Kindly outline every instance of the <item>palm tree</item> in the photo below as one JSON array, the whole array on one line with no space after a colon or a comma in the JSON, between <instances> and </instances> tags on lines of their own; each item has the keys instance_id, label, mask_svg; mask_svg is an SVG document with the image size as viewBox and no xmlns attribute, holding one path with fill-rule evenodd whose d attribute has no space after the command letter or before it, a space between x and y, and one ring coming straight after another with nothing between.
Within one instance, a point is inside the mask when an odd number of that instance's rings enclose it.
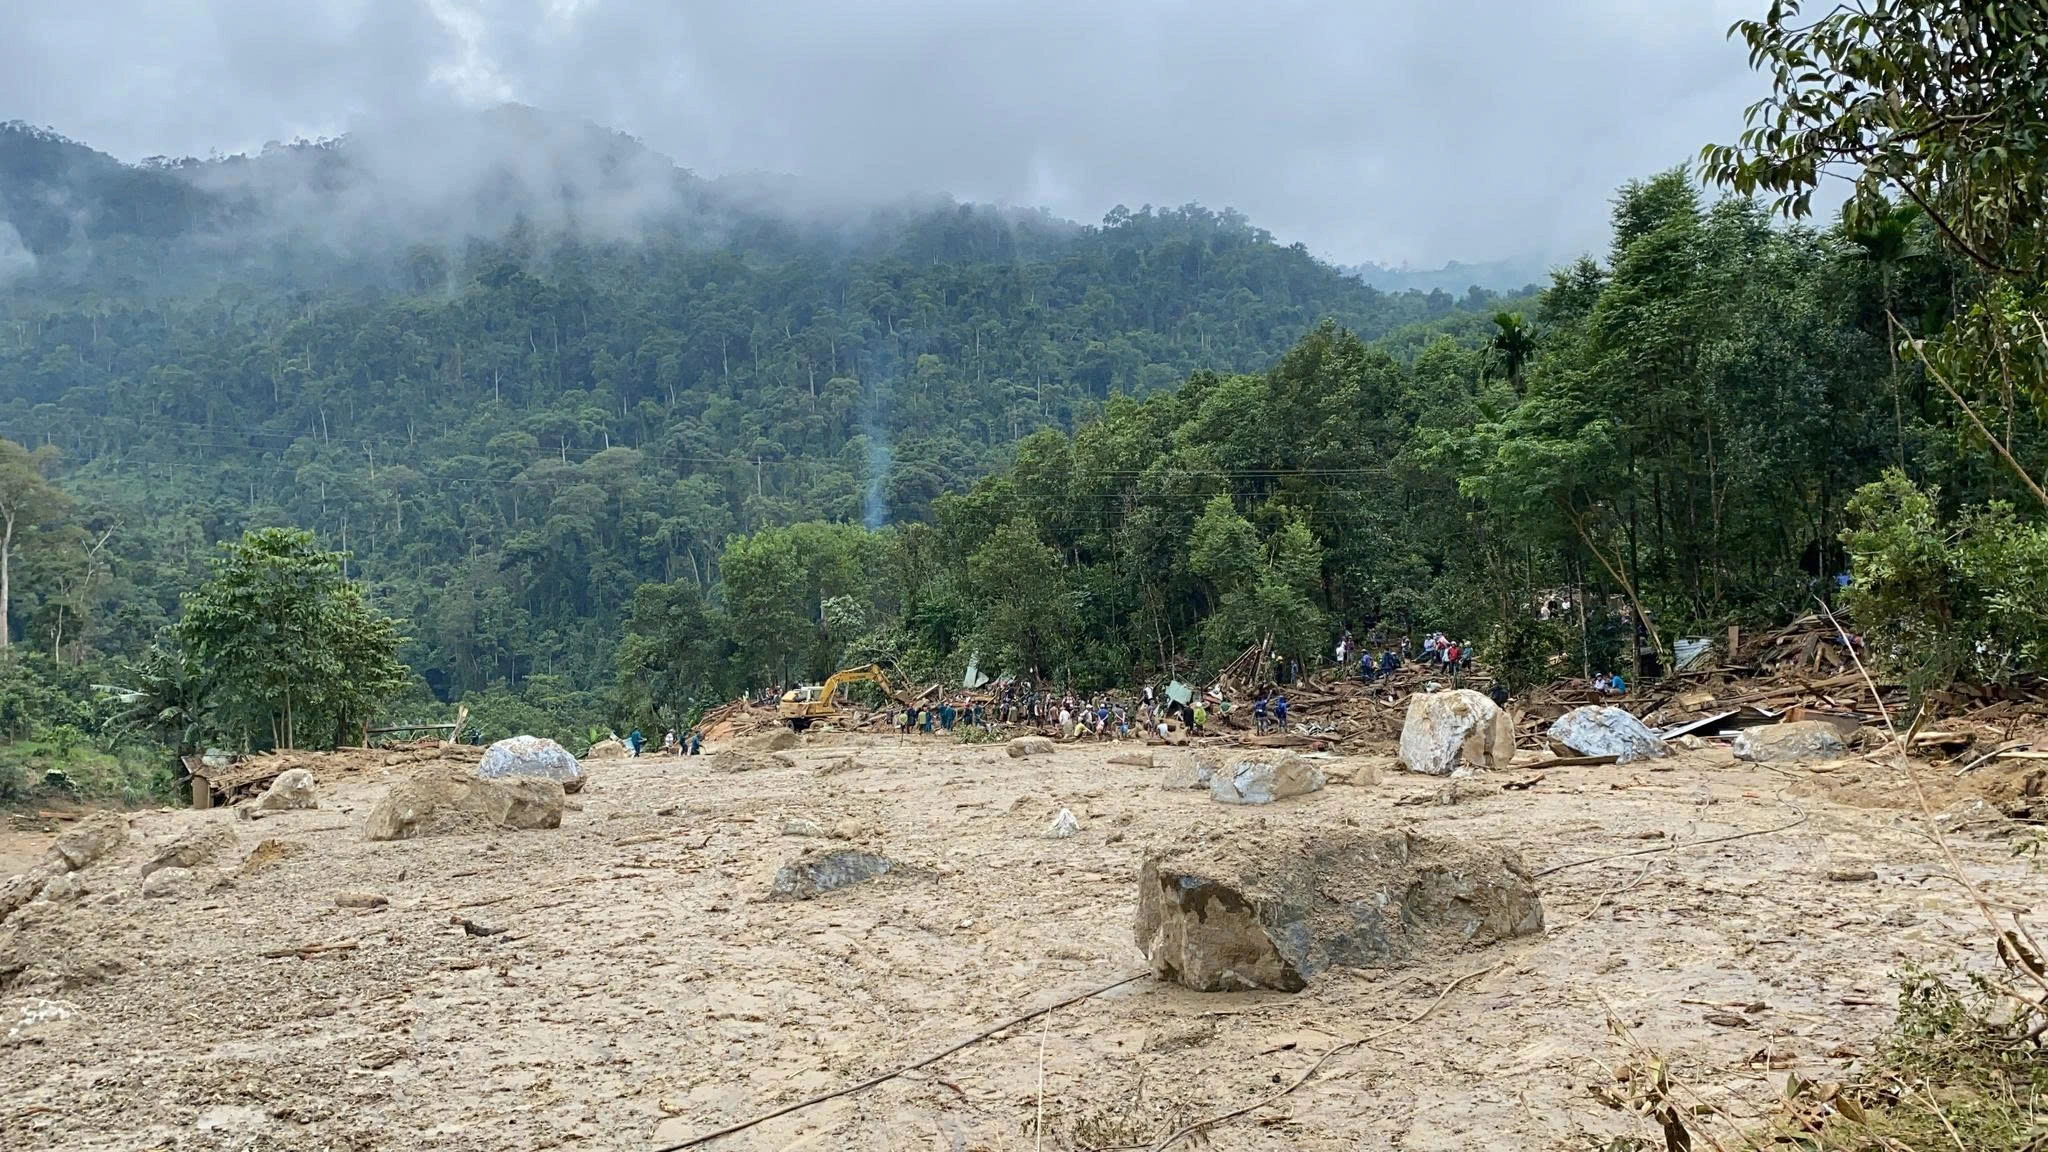
<instances>
[{"instance_id":1,"label":"palm tree","mask_svg":"<svg viewBox=\"0 0 2048 1152\"><path fill-rule=\"evenodd\" d=\"M1859 247L1878 275L1882 310L1885 314L1886 332L1885 341L1890 361L1891 385L1894 401L1898 467L1905 467L1902 390L1897 353L1897 335L1891 329L1895 277L1901 268L1925 253L1917 242L1921 210L1912 203L1886 204L1873 212L1856 213L1849 221L1848 238Z\"/></svg>"},{"instance_id":2,"label":"palm tree","mask_svg":"<svg viewBox=\"0 0 2048 1152\"><path fill-rule=\"evenodd\" d=\"M1489 344L1490 351L1498 357L1517 393L1521 392L1523 368L1536 351L1537 343L1533 330L1521 314L1503 311L1496 314L1493 320L1497 330Z\"/></svg>"}]
</instances>

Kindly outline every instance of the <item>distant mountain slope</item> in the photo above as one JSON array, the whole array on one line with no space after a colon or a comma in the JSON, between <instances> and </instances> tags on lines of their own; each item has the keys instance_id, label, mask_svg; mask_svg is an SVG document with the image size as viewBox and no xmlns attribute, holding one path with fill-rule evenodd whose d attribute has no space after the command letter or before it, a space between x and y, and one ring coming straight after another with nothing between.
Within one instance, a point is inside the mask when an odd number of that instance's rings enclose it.
<instances>
[{"instance_id":1,"label":"distant mountain slope","mask_svg":"<svg viewBox=\"0 0 2048 1152\"><path fill-rule=\"evenodd\" d=\"M1453 261L1435 269L1391 268L1370 262L1343 269L1368 285L1385 292L1443 292L1462 297L1474 286L1496 293L1515 293L1531 286L1547 284L1550 266L1540 260L1521 259L1493 261L1470 264Z\"/></svg>"},{"instance_id":2,"label":"distant mountain slope","mask_svg":"<svg viewBox=\"0 0 2048 1152\"><path fill-rule=\"evenodd\" d=\"M1100 225L931 198L879 205L846 203L791 179L703 180L617 133L510 108L463 123L386 126L339 141L274 147L254 156L130 165L19 124L0 129L0 190L33 257L1 289L0 436L63 448L69 486L122 523L123 572L145 572L163 614L211 540L255 524L297 523L350 550L393 608L415 622L412 661L444 692L558 668L588 683L607 668L620 612L639 581L710 577L729 535L802 519L918 521L936 497L1002 465L1020 436L1093 419L1113 395L1170 389L1196 370L1260 371L1325 317L1369 337L1459 317L1449 297L1379 292L1225 210L1118 210ZM148 612L121 629L131 645L149 638Z\"/></svg>"}]
</instances>

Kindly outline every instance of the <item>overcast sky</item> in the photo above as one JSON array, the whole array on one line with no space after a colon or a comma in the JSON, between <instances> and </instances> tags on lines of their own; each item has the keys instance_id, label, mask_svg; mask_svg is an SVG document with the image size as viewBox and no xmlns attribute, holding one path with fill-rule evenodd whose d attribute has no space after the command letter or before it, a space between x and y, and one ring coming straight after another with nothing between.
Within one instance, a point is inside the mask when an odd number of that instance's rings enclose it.
<instances>
[{"instance_id":1,"label":"overcast sky","mask_svg":"<svg viewBox=\"0 0 2048 1152\"><path fill-rule=\"evenodd\" d=\"M1279 236L1341 263L1552 258L1603 247L1608 201L1619 182L1691 159L1703 142L1732 139L1760 85L1725 32L1734 19L1760 14L1767 0L1270 0L1184 4L1164 0L179 0L7 0L0 50L0 118L38 123L124 158L239 151L435 106L520 101L626 130L702 174L785 171L867 195L939 190L967 200L1041 205L1088 222L1118 203L1234 205Z\"/></svg>"}]
</instances>

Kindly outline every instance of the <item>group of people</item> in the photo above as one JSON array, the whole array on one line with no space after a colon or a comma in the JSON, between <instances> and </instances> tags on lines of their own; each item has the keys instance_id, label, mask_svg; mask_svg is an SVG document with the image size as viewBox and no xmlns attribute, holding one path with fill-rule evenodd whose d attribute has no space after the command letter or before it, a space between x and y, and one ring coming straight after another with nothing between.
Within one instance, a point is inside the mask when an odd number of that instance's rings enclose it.
<instances>
[{"instance_id":1,"label":"group of people","mask_svg":"<svg viewBox=\"0 0 2048 1152\"><path fill-rule=\"evenodd\" d=\"M672 728L666 732L659 748L660 754L670 756L701 755L702 733L698 730L691 730L684 737L680 737ZM636 758L641 755L646 745L645 736L640 729L634 728L622 742L626 747L630 756ZM614 732L611 738L615 740L619 739Z\"/></svg>"},{"instance_id":2,"label":"group of people","mask_svg":"<svg viewBox=\"0 0 2048 1152\"><path fill-rule=\"evenodd\" d=\"M968 700L957 708L950 698L941 698L938 704L900 707L894 710L892 720L900 736L916 732L926 735L937 733L950 734L959 726L991 728L993 724L988 707L978 701Z\"/></svg>"},{"instance_id":3,"label":"group of people","mask_svg":"<svg viewBox=\"0 0 2048 1152\"><path fill-rule=\"evenodd\" d=\"M1617 672L1609 674L1596 673L1593 677L1593 688L1597 693L1617 696L1626 695L1627 689L1624 678Z\"/></svg>"},{"instance_id":4,"label":"group of people","mask_svg":"<svg viewBox=\"0 0 2048 1152\"><path fill-rule=\"evenodd\" d=\"M1471 642L1453 640L1444 633L1436 632L1425 639L1423 647L1423 659L1425 663L1433 663L1445 670L1458 672L1469 671L1473 658Z\"/></svg>"}]
</instances>

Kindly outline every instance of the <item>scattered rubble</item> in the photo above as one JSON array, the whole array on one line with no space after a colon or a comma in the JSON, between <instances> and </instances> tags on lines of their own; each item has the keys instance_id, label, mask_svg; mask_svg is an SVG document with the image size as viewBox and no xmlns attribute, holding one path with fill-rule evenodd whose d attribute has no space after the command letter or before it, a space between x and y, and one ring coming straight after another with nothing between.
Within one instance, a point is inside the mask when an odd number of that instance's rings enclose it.
<instances>
[{"instance_id":1,"label":"scattered rubble","mask_svg":"<svg viewBox=\"0 0 2048 1152\"><path fill-rule=\"evenodd\" d=\"M1543 930L1543 906L1519 856L1495 847L1396 831L1376 833L1340 827L1269 829L1254 846L1239 847L1227 842L1148 855L1139 877L1135 938L1157 975L1198 991L1299 990L1327 967L1394 967Z\"/></svg>"}]
</instances>

